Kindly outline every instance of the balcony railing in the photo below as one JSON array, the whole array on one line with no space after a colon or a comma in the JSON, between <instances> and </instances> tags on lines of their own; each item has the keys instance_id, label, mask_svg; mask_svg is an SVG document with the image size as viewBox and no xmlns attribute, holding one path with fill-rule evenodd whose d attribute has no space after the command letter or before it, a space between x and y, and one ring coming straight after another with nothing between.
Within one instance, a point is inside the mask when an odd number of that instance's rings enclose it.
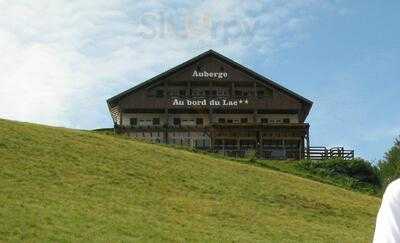
<instances>
[{"instance_id":1,"label":"balcony railing","mask_svg":"<svg viewBox=\"0 0 400 243\"><path fill-rule=\"evenodd\" d=\"M253 122L241 123L223 123L213 122L211 123L188 125L183 124L177 125L172 124L166 125L167 124L155 125L123 125L125 126L116 125L115 128L127 128L125 129L134 128L139 128L137 129L144 128L148 129L153 128L167 128L165 127L172 128L201 128L212 127L216 128L229 127L256 127L254 126L261 127L305 127L310 125L307 123L257 123Z\"/></svg>"}]
</instances>

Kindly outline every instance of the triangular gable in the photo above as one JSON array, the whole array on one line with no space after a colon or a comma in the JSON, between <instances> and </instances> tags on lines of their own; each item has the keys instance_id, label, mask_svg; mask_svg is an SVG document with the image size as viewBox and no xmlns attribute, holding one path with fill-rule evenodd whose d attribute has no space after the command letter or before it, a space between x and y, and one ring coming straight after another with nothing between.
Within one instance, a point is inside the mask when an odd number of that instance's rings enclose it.
<instances>
[{"instance_id":1,"label":"triangular gable","mask_svg":"<svg viewBox=\"0 0 400 243\"><path fill-rule=\"evenodd\" d=\"M209 50L173 68L150 79L137 85L132 88L113 97L107 100L107 102L110 108L115 107L119 100L127 95L132 93L143 87L149 86L161 80L171 77L175 75L179 75L179 72L183 71L192 66L202 62L202 61L208 57L213 57L225 64L229 65L234 69L240 71L258 81L262 82L268 86L271 86L280 91L301 102L304 106L303 114L300 115L304 118L308 115L309 110L310 110L313 102L292 91L280 85L274 81L255 72L228 58L212 50ZM193 71L193 67L191 70Z\"/></svg>"}]
</instances>

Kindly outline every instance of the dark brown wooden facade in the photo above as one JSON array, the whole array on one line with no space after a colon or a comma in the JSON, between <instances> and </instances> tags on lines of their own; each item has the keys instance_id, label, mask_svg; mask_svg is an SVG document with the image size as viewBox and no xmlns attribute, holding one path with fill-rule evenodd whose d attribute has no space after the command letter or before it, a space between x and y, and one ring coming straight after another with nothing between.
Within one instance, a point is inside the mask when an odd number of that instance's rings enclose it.
<instances>
[{"instance_id":1,"label":"dark brown wooden facade","mask_svg":"<svg viewBox=\"0 0 400 243\"><path fill-rule=\"evenodd\" d=\"M267 158L298 159L304 157L304 148L309 146L309 125L305 120L312 106L311 101L248 69L214 51L210 50L174 68L113 97L107 101L116 131L122 133L126 133L133 137L137 137L149 139L155 142L185 145L219 152L238 153L242 154L254 150L260 155Z\"/></svg>"}]
</instances>

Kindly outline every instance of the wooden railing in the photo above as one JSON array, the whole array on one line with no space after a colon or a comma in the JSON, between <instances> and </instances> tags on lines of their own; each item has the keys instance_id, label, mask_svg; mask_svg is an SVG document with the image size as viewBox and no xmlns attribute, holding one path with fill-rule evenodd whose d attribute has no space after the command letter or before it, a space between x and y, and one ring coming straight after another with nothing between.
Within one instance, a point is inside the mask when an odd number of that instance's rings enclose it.
<instances>
[{"instance_id":1,"label":"wooden railing","mask_svg":"<svg viewBox=\"0 0 400 243\"><path fill-rule=\"evenodd\" d=\"M251 145L244 145L240 146L234 145L225 145L223 146L215 145L212 147L195 147L198 149L205 150L211 152L219 153L227 156L240 157L244 157L253 151L255 152L257 157L267 159L298 159L302 158L314 160L323 160L328 159L339 158L347 160L354 159L354 150L347 150L342 147L335 147L331 148L321 147L313 147L305 148L304 154L300 154L298 147L260 146L257 148Z\"/></svg>"},{"instance_id":2,"label":"wooden railing","mask_svg":"<svg viewBox=\"0 0 400 243\"><path fill-rule=\"evenodd\" d=\"M316 160L320 160L336 158L349 159L354 159L354 150L347 150L342 147L334 147L329 149L325 147L308 147L310 148L305 148L305 152L304 152L306 160L307 159Z\"/></svg>"},{"instance_id":3,"label":"wooden railing","mask_svg":"<svg viewBox=\"0 0 400 243\"><path fill-rule=\"evenodd\" d=\"M253 145L215 145L211 147L206 147L196 146L197 149L204 150L211 152L222 154L226 156L239 157L243 157L248 156L252 153L256 153L254 155L259 158L268 159L299 159L301 155L299 149L296 147L262 146L257 147Z\"/></svg>"}]
</instances>

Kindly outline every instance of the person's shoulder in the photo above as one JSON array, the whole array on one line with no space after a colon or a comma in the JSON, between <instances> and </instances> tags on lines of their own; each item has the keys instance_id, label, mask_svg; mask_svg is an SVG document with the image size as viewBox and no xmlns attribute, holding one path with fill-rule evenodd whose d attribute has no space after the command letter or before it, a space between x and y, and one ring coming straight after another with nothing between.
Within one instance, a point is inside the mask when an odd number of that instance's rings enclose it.
<instances>
[{"instance_id":1,"label":"person's shoulder","mask_svg":"<svg viewBox=\"0 0 400 243\"><path fill-rule=\"evenodd\" d=\"M400 179L398 179L390 183L386 189L385 194L386 195L392 198L400 199Z\"/></svg>"}]
</instances>

